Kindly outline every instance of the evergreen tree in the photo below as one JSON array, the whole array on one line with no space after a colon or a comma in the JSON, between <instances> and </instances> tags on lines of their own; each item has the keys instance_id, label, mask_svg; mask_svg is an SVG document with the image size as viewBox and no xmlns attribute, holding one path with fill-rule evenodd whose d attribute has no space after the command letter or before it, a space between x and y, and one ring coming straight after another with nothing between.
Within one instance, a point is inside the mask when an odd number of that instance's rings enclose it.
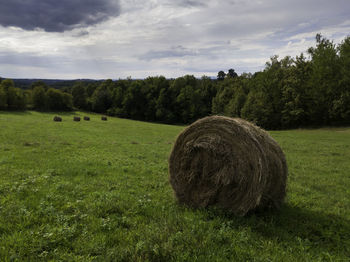
<instances>
[{"instance_id":1,"label":"evergreen tree","mask_svg":"<svg viewBox=\"0 0 350 262\"><path fill-rule=\"evenodd\" d=\"M224 71L219 71L217 76L217 80L221 81L224 80L226 75Z\"/></svg>"},{"instance_id":2,"label":"evergreen tree","mask_svg":"<svg viewBox=\"0 0 350 262\"><path fill-rule=\"evenodd\" d=\"M235 71L234 69L229 69L227 75L226 76L231 78L235 78L239 76L238 75Z\"/></svg>"}]
</instances>

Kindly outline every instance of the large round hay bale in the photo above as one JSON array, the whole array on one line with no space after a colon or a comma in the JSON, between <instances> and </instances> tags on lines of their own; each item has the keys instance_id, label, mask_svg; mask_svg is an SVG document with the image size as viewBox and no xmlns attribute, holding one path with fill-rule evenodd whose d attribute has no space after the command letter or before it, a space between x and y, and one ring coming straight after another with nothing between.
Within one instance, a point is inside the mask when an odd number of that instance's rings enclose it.
<instances>
[{"instance_id":1,"label":"large round hay bale","mask_svg":"<svg viewBox=\"0 0 350 262\"><path fill-rule=\"evenodd\" d=\"M278 209L283 202L286 192L287 166L284 154L280 147L268 133L254 125L242 119L219 116L213 116L200 119L185 129L178 137L173 147L169 160L170 181L179 202L194 207L206 207L210 205L216 205L228 210L237 215L243 216L253 210L273 207Z\"/></svg>"},{"instance_id":2,"label":"large round hay bale","mask_svg":"<svg viewBox=\"0 0 350 262\"><path fill-rule=\"evenodd\" d=\"M62 122L62 118L58 116L55 116L53 120L56 122Z\"/></svg>"},{"instance_id":3,"label":"large round hay bale","mask_svg":"<svg viewBox=\"0 0 350 262\"><path fill-rule=\"evenodd\" d=\"M84 120L86 121L90 121L90 117L86 116L84 116Z\"/></svg>"},{"instance_id":4,"label":"large round hay bale","mask_svg":"<svg viewBox=\"0 0 350 262\"><path fill-rule=\"evenodd\" d=\"M101 120L103 121L107 121L107 117L105 116L101 116Z\"/></svg>"},{"instance_id":5,"label":"large round hay bale","mask_svg":"<svg viewBox=\"0 0 350 262\"><path fill-rule=\"evenodd\" d=\"M82 119L78 116L74 116L73 119L75 121L80 121Z\"/></svg>"}]
</instances>

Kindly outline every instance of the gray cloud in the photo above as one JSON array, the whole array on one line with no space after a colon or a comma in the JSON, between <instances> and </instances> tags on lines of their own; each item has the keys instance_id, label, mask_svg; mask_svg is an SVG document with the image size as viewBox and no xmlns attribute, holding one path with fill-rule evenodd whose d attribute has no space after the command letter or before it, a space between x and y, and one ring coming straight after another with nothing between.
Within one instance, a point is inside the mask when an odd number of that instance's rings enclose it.
<instances>
[{"instance_id":1,"label":"gray cloud","mask_svg":"<svg viewBox=\"0 0 350 262\"><path fill-rule=\"evenodd\" d=\"M34 0L0 0L0 25L7 27L8 26L15 26L27 30L32 30L39 28L49 32L61 32L73 29L78 27L82 27L99 23L113 16L118 16L120 12L119 0L44 0L40 1Z\"/></svg>"},{"instance_id":2,"label":"gray cloud","mask_svg":"<svg viewBox=\"0 0 350 262\"><path fill-rule=\"evenodd\" d=\"M4 52L0 52L0 60L2 65L17 65L33 67L48 67L62 63L66 62L65 58L50 56L52 57L44 56L38 56L32 53L26 53Z\"/></svg>"},{"instance_id":3,"label":"gray cloud","mask_svg":"<svg viewBox=\"0 0 350 262\"><path fill-rule=\"evenodd\" d=\"M173 47L167 50L162 50L158 51L152 50L140 56L140 60L144 60L149 61L155 59L160 59L164 58L177 57L194 56L198 54L198 53L194 51L179 45L180 46Z\"/></svg>"},{"instance_id":4,"label":"gray cloud","mask_svg":"<svg viewBox=\"0 0 350 262\"><path fill-rule=\"evenodd\" d=\"M163 4L170 6L185 7L204 7L208 6L208 1L206 0L179 0L175 1L171 0L161 0L160 2Z\"/></svg>"},{"instance_id":5,"label":"gray cloud","mask_svg":"<svg viewBox=\"0 0 350 262\"><path fill-rule=\"evenodd\" d=\"M205 1L193 0L181 0L183 1L179 1L178 4L182 6L189 6L191 7L194 6L192 7L197 6L206 6Z\"/></svg>"}]
</instances>

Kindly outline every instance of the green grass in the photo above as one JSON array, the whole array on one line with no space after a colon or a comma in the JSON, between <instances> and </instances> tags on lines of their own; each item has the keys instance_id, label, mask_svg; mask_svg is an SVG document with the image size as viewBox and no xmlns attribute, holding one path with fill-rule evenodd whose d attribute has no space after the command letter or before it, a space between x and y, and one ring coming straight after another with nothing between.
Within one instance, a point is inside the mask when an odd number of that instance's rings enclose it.
<instances>
[{"instance_id":1,"label":"green grass","mask_svg":"<svg viewBox=\"0 0 350 262\"><path fill-rule=\"evenodd\" d=\"M52 122L54 113L39 113L35 112L17 113L0 112L0 261L252 261L350 261L350 128L333 129L277 131L270 133L279 143L285 152L289 166L288 195L282 210L269 213L253 214L245 218L234 217L219 209L196 210L180 206L175 201L171 187L168 182L167 159L176 136L184 127L148 123L112 118L105 122L100 120L100 115L89 114L91 121L73 122L73 114L62 114L63 122Z\"/></svg>"}]
</instances>

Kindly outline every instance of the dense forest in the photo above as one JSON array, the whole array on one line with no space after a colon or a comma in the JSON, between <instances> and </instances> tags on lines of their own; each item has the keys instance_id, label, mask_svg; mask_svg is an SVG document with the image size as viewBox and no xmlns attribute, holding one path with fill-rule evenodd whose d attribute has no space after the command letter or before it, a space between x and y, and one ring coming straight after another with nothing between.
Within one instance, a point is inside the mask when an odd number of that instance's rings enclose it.
<instances>
[{"instance_id":1,"label":"dense forest","mask_svg":"<svg viewBox=\"0 0 350 262\"><path fill-rule=\"evenodd\" d=\"M56 88L42 81L31 82L30 88L17 88L11 79L0 79L0 110L22 110L31 109L43 111L67 111L76 109L89 111L132 119L170 123L190 123L201 117L214 114L245 118L267 129L278 129L326 125L350 125L350 35L337 45L318 34L316 38L316 46L308 49L306 55L302 54L293 58L288 56L281 59L277 56L273 56L262 71L254 73L244 73L239 75L231 68L227 73L220 71L215 79L204 76L200 79L188 75L174 79L167 79L162 76L149 77L143 80L122 79L114 81L110 80L100 81L77 81L64 87Z\"/></svg>"}]
</instances>

